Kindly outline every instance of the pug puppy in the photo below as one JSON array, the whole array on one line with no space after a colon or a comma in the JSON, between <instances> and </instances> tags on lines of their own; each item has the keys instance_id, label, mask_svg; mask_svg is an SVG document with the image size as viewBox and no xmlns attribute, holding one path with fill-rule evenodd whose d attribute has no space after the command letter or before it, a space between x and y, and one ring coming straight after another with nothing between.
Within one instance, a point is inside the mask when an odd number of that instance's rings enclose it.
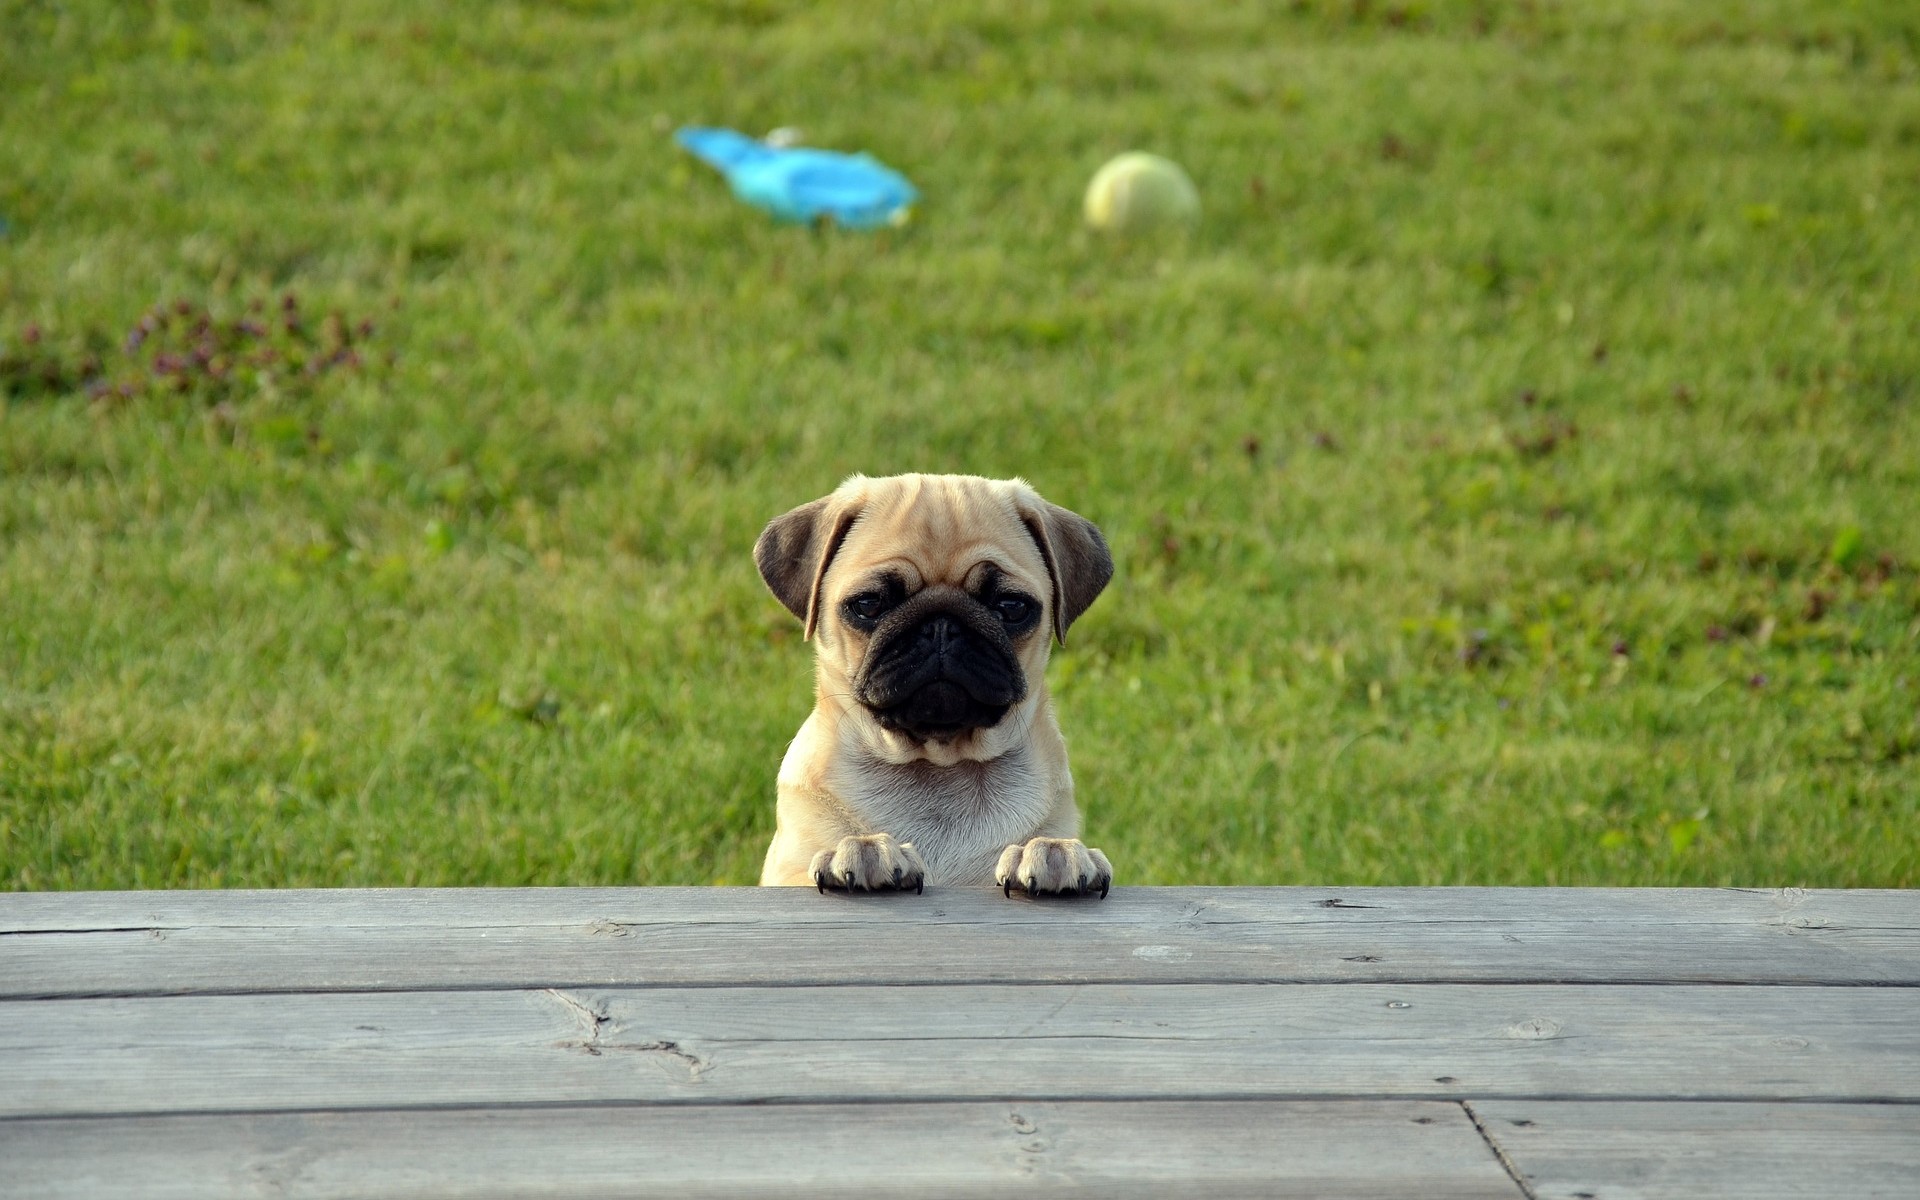
<instances>
[{"instance_id":1,"label":"pug puppy","mask_svg":"<svg viewBox=\"0 0 1920 1200\"><path fill-rule=\"evenodd\" d=\"M1004 893L1106 895L1113 875L1107 857L1082 843L1067 753L1044 678L1051 647L1102 591L1113 573L1109 548L1092 522L1044 500L1023 480L911 474L884 478L851 477L833 493L773 519L755 545L755 560L766 584L816 642L816 705L792 743L778 773L777 830L765 860L761 885L812 885L849 891L920 890L926 885L999 885Z\"/></svg>"}]
</instances>

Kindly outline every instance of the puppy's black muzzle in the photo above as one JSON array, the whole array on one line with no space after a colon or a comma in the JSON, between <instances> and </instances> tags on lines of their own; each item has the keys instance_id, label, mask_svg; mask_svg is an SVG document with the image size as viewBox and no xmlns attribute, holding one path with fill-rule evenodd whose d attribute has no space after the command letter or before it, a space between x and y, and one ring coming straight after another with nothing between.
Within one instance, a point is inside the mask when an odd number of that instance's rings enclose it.
<instances>
[{"instance_id":1,"label":"puppy's black muzzle","mask_svg":"<svg viewBox=\"0 0 1920 1200\"><path fill-rule=\"evenodd\" d=\"M1000 619L984 605L957 588L935 587L926 589L882 618L871 634L869 652L854 684L857 697L884 726L920 740L950 738L970 730L993 727L1026 695L1025 680L1012 643Z\"/></svg>"}]
</instances>

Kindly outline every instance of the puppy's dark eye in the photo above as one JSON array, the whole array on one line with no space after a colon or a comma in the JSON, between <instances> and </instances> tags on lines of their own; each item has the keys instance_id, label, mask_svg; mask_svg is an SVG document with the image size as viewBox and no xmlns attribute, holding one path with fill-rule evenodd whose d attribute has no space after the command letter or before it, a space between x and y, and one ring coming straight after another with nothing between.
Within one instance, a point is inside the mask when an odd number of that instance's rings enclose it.
<instances>
[{"instance_id":1,"label":"puppy's dark eye","mask_svg":"<svg viewBox=\"0 0 1920 1200\"><path fill-rule=\"evenodd\" d=\"M878 593L864 593L850 598L843 605L843 611L850 620L863 624L869 624L876 621L889 608L886 597Z\"/></svg>"},{"instance_id":2,"label":"puppy's dark eye","mask_svg":"<svg viewBox=\"0 0 1920 1200\"><path fill-rule=\"evenodd\" d=\"M1018 597L1004 597L994 602L993 609L1005 625L1018 625L1026 621L1031 614L1032 606L1029 601Z\"/></svg>"}]
</instances>

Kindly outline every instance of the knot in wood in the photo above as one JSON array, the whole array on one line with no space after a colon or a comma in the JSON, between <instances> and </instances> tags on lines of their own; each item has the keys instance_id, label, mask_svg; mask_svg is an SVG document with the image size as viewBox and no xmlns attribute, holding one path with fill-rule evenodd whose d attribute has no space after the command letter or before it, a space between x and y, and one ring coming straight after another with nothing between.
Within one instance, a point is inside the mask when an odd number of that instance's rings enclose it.
<instances>
[{"instance_id":1,"label":"knot in wood","mask_svg":"<svg viewBox=\"0 0 1920 1200\"><path fill-rule=\"evenodd\" d=\"M1561 1024L1553 1019L1539 1016L1526 1018L1511 1025L1507 1031L1509 1037L1527 1040L1547 1040L1559 1037L1562 1030Z\"/></svg>"}]
</instances>

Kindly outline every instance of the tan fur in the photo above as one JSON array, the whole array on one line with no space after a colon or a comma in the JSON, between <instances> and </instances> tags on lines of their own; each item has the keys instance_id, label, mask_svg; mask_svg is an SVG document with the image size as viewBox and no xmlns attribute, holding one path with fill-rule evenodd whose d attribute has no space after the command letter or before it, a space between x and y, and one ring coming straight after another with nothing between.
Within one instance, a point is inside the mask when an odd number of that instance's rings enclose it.
<instances>
[{"instance_id":1,"label":"tan fur","mask_svg":"<svg viewBox=\"0 0 1920 1200\"><path fill-rule=\"evenodd\" d=\"M813 885L821 879L851 887L912 886L918 868L927 883L944 885L1015 884L1032 891L1078 890L1093 879L1102 892L1112 871L1103 856L1077 842L1080 823L1066 749L1044 680L1057 614L1073 582L1057 587L1048 559L1078 562L1063 547L1042 551L1046 513L1086 525L1063 510L1052 509L1024 481L961 476L906 475L876 479L855 475L830 496L775 522L757 550L765 575L780 549L788 548L792 589L781 598L810 621L817 646L816 705L784 757L778 778L777 830L765 860L762 885ZM1046 608L1035 628L1013 642L1027 692L993 727L923 742L883 727L853 693L867 643L841 618L842 604L886 568L905 578L909 596L934 584L977 589L989 562ZM1074 602L1084 608L1111 570L1095 530L1099 578L1082 582Z\"/></svg>"}]
</instances>

